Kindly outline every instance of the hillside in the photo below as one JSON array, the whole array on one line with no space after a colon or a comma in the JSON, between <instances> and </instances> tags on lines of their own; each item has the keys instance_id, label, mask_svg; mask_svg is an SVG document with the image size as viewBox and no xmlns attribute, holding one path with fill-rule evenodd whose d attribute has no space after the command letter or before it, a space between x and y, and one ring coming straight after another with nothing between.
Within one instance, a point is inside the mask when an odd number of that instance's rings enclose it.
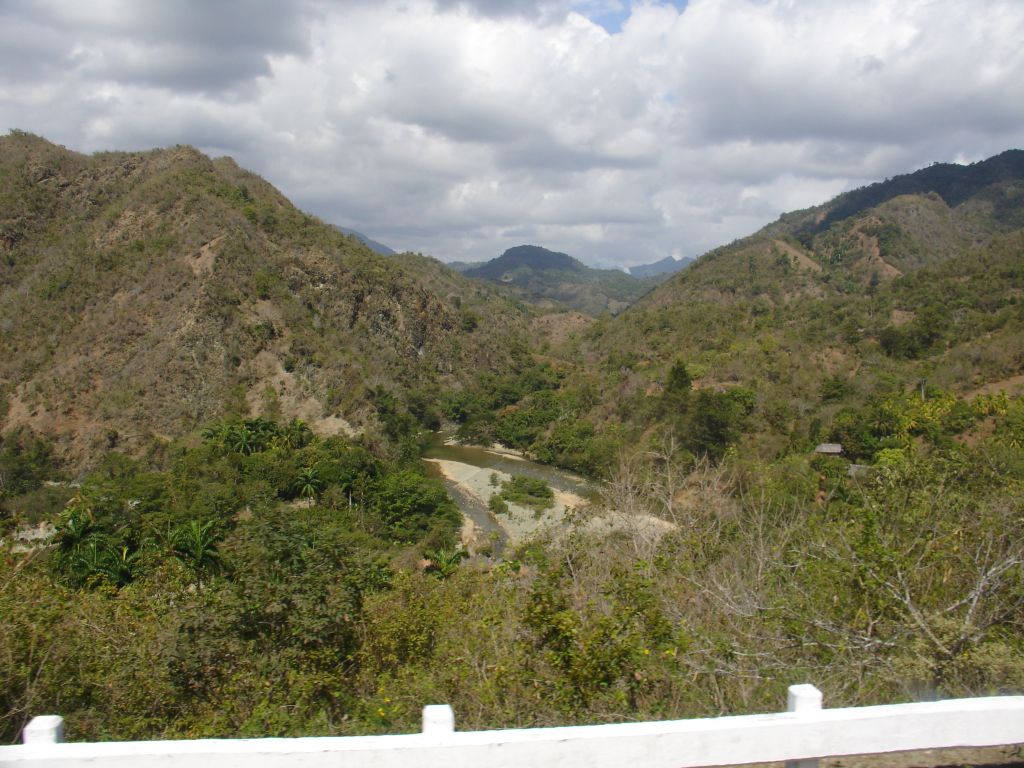
<instances>
[{"instance_id":1,"label":"hillside","mask_svg":"<svg viewBox=\"0 0 1024 768\"><path fill-rule=\"evenodd\" d=\"M812 680L833 706L990 694L1024 689L1024 233L1015 225L1022 182L1005 177L952 204L937 193L896 195L817 230L807 227L839 202L787 215L759 233L708 254L616 317L567 312L526 314L504 299L510 288L460 276L429 258L407 253L383 258L296 210L260 179L188 148L84 157L19 133L0 143L3 365L7 411L0 456L0 737L11 742L36 711L61 712L73 738L109 739L360 734L420 730L423 704L449 701L467 730L660 719L777 710L789 684ZM413 433L444 418L482 447L494 441L602 480L594 499L568 498L558 520L541 513L558 494L508 455L509 480L482 466L467 477L494 515L519 515L514 504L532 504L519 541L476 536L472 557L460 545L473 530L438 481L426 476ZM77 464L74 483L62 482L49 445L18 425L52 434ZM817 455L818 442L840 443L841 454ZM366 430L358 441L333 433L348 426ZM168 447L158 435L192 434ZM306 417L320 435L288 419Z\"/></svg>"},{"instance_id":2,"label":"hillside","mask_svg":"<svg viewBox=\"0 0 1024 768\"><path fill-rule=\"evenodd\" d=\"M1022 232L1017 223L1024 210L1024 176L1013 176L1011 151L989 161L942 173L941 180L955 175L959 194L953 206L937 193L878 195L883 201L814 231L814 224L862 194L856 190L815 208L789 213L756 234L710 252L639 299L619 315L579 324L545 340L547 360L555 361L561 377L515 399L496 400L480 387L471 407L460 407L464 434L478 440L498 439L536 456L592 475L607 472L621 449L667 438L696 454L709 453L715 458L742 441L746 457L763 459L808 452L821 439L840 440L851 418L875 418L866 412L889 397L916 390L963 398L978 392L1019 391L1024 371L1024 317L1020 315ZM882 427L855 456L868 463L889 437ZM897 179L898 188L926 187L935 167ZM510 280L516 263L509 260L506 278Z\"/></svg>"},{"instance_id":3,"label":"hillside","mask_svg":"<svg viewBox=\"0 0 1024 768\"><path fill-rule=\"evenodd\" d=\"M618 270L606 270L590 268L569 255L530 245L512 247L497 258L479 265L464 266L460 271L468 277L481 278L506 287L524 301L548 307L567 307L595 316L606 311L616 315L648 290L657 280L643 281Z\"/></svg>"},{"instance_id":4,"label":"hillside","mask_svg":"<svg viewBox=\"0 0 1024 768\"><path fill-rule=\"evenodd\" d=\"M823 219L816 224L817 230L825 229L833 223L850 217L901 195L925 195L933 192L949 207L956 208L973 199L989 199L996 205L990 213L996 222L1013 227L1024 226L1019 205L1010 200L1001 199L996 192L1005 184L1016 185L1024 176L1024 150L1008 150L996 156L970 165L935 163L929 167L912 173L904 174L843 194L831 202Z\"/></svg>"},{"instance_id":5,"label":"hillside","mask_svg":"<svg viewBox=\"0 0 1024 768\"><path fill-rule=\"evenodd\" d=\"M212 160L189 147L83 156L26 133L15 132L0 139L0 408L2 433L22 426L52 437L74 463L85 462L99 449L137 450L192 430L226 413L303 418L320 431L356 431L385 417L392 396L401 404L436 396L438 382L458 389L468 370L504 368L526 325L521 313L492 293L431 261L412 269L393 259L379 257L356 240L297 210L273 187L226 158Z\"/></svg>"},{"instance_id":6,"label":"hillside","mask_svg":"<svg viewBox=\"0 0 1024 768\"><path fill-rule=\"evenodd\" d=\"M932 168L846 194L819 207L786 215L756 234L706 254L692 266L649 293L617 318L599 323L587 331L583 351L589 364L604 367L603 396L590 418L611 423L649 424L674 362L682 361L697 389L724 390L741 387L756 399L747 428L768 456L828 436L836 413L884 393L921 383L960 395L1015 379L1024 369L1024 322L1017 304L1024 288L1021 257L1024 252L1024 173L1019 152L1010 152L968 167ZM928 188L938 179L941 193Z\"/></svg>"}]
</instances>

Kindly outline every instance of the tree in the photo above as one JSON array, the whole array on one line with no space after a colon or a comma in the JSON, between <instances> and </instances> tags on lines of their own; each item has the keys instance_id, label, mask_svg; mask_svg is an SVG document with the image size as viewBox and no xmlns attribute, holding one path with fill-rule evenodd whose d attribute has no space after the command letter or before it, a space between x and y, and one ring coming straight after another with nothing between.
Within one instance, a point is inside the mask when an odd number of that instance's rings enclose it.
<instances>
[{"instance_id":1,"label":"tree","mask_svg":"<svg viewBox=\"0 0 1024 768\"><path fill-rule=\"evenodd\" d=\"M316 498L324 486L324 482L317 467L313 466L302 469L299 474L295 484L299 496L306 499L312 499Z\"/></svg>"},{"instance_id":2,"label":"tree","mask_svg":"<svg viewBox=\"0 0 1024 768\"><path fill-rule=\"evenodd\" d=\"M312 432L308 425L303 421L298 419L294 419L287 425L283 429L279 430L273 441L273 444L282 447L293 449L301 448L309 444L313 436Z\"/></svg>"},{"instance_id":3,"label":"tree","mask_svg":"<svg viewBox=\"0 0 1024 768\"><path fill-rule=\"evenodd\" d=\"M692 380L683 361L677 360L670 370L666 379L658 409L659 415L677 420L684 417L688 409L692 386Z\"/></svg>"},{"instance_id":4,"label":"tree","mask_svg":"<svg viewBox=\"0 0 1024 768\"><path fill-rule=\"evenodd\" d=\"M426 570L442 579L447 579L455 573L461 562L469 555L460 547L441 547L436 549L425 552L425 556L430 562Z\"/></svg>"},{"instance_id":5,"label":"tree","mask_svg":"<svg viewBox=\"0 0 1024 768\"><path fill-rule=\"evenodd\" d=\"M216 545L221 535L217 529L215 521L211 520L201 523L197 520L192 520L173 530L169 538L169 544L172 554L196 576L204 572L217 572L221 567L221 559Z\"/></svg>"},{"instance_id":6,"label":"tree","mask_svg":"<svg viewBox=\"0 0 1024 768\"><path fill-rule=\"evenodd\" d=\"M403 470L386 475L374 488L371 509L390 537L399 542L412 542L439 528L446 535L450 535L461 521L461 517L442 484L409 470Z\"/></svg>"},{"instance_id":7,"label":"tree","mask_svg":"<svg viewBox=\"0 0 1024 768\"><path fill-rule=\"evenodd\" d=\"M741 434L746 422L746 418L753 406L749 391L737 389L722 393L700 390L691 404L686 424L686 432L683 436L683 445L697 455L705 454L714 461L721 458L727 447L736 441Z\"/></svg>"}]
</instances>

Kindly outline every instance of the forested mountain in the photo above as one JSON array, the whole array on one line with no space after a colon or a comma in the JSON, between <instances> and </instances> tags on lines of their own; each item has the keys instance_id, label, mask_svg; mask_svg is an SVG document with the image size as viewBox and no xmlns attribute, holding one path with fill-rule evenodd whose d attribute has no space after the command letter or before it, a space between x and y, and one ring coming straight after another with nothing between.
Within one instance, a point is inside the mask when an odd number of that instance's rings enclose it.
<instances>
[{"instance_id":1,"label":"forested mountain","mask_svg":"<svg viewBox=\"0 0 1024 768\"><path fill-rule=\"evenodd\" d=\"M944 171L939 180L955 176L959 195L952 207L936 192L878 197L884 201L822 227L826 218L861 193L854 191L813 209L786 214L754 235L712 251L635 302L619 316L588 324L553 346L549 353L573 370L553 391L535 393L505 412L473 411L463 428L478 439L493 437L587 472L613 461L616 446L667 432L683 447L718 455L741 438L747 454L765 458L812 448L816 440L839 437L854 412L884 395L923 385L961 395L1003 383L1013 391L1024 368L1024 326L1019 308L1024 177L1014 176L1005 160L1018 157L1014 151L970 167ZM923 186L936 175L936 167L898 179L899 188ZM570 413L576 420L551 422L553 413ZM670 393L684 381L693 396ZM693 398L700 407L683 407Z\"/></svg>"},{"instance_id":2,"label":"forested mountain","mask_svg":"<svg viewBox=\"0 0 1024 768\"><path fill-rule=\"evenodd\" d=\"M0 737L13 742L30 714L60 712L73 740L417 731L424 703L450 702L465 728L520 727L778 710L788 684L812 681L834 706L1024 691L1024 184L1016 151L967 168L933 167L783 217L754 235L710 252L614 317L555 309L532 314L508 294L551 302L562 281L590 286L587 300L612 300L578 261L536 247L513 249L469 279L413 253L383 257L296 210L267 184L224 159L211 160L188 148L86 157L18 132L0 140L0 366L6 410L0 448ZM469 521L420 462L422 430L442 424L480 447L497 442L599 481L593 500L579 499L505 551L464 547ZM493 515L508 515L508 501L555 496L542 482L483 477ZM43 538L11 539L27 524L43 523ZM815 453L826 440L842 452Z\"/></svg>"},{"instance_id":3,"label":"forested mountain","mask_svg":"<svg viewBox=\"0 0 1024 768\"><path fill-rule=\"evenodd\" d=\"M136 153L76 154L31 135L16 132L0 139L0 426L5 432L22 426L52 437L75 463L111 446L135 452L155 438L168 440L228 413L303 418L320 431L356 431L379 422L391 396L404 408L417 391L435 391L440 381L457 388L469 370L505 367L526 324L523 315L485 286L471 283L430 260L417 267L419 275L299 211L265 181L237 167L229 157L211 160L188 146Z\"/></svg>"},{"instance_id":4,"label":"forested mountain","mask_svg":"<svg viewBox=\"0 0 1024 768\"><path fill-rule=\"evenodd\" d=\"M1012 149L991 158L967 166L943 163L935 163L929 167L912 173L900 175L844 194L828 204L826 216L815 225L819 229L826 228L835 222L855 215L901 195L918 195L937 194L950 208L956 208L973 198L989 198L995 204L991 216L1011 226L1022 226L1019 205L1011 198L990 197L989 192L1000 189L1007 184L1018 186L1024 174L1024 150Z\"/></svg>"},{"instance_id":5,"label":"forested mountain","mask_svg":"<svg viewBox=\"0 0 1024 768\"><path fill-rule=\"evenodd\" d=\"M820 207L785 215L755 235L708 253L685 271L649 293L617 318L592 327L584 347L590 361L607 372L604 410L612 404L628 423L664 385L671 365L682 360L698 388L718 390L742 386L755 395L754 432L780 440L815 439L826 434L829 418L842 399L832 397L822 413L820 397L826 382L862 401L880 388L909 386L919 381L961 394L1024 372L1024 331L1019 306L1024 215L1024 174L1015 163L1022 153L1010 151L994 159L956 170L938 166L842 196ZM934 180L953 204L928 188ZM870 199L881 201L867 208L850 202ZM895 190L922 189L920 194L895 194Z\"/></svg>"},{"instance_id":6,"label":"forested mountain","mask_svg":"<svg viewBox=\"0 0 1024 768\"><path fill-rule=\"evenodd\" d=\"M461 270L466 276L480 278L509 287L516 295L529 302L550 306L562 305L595 316L606 311L616 314L645 293L657 281L643 281L618 270L595 269L566 254L531 245L524 245L510 248L497 258L479 265L473 265Z\"/></svg>"}]
</instances>

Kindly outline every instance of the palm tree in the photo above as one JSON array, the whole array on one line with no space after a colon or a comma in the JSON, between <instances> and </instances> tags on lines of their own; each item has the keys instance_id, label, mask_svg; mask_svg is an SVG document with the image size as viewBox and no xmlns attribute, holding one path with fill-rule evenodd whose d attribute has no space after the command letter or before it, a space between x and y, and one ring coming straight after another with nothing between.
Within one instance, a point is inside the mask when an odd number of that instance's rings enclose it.
<instances>
[{"instance_id":1,"label":"palm tree","mask_svg":"<svg viewBox=\"0 0 1024 768\"><path fill-rule=\"evenodd\" d=\"M250 429L244 424L232 425L226 440L226 447L235 452L248 455L255 452L256 437Z\"/></svg>"},{"instance_id":2,"label":"palm tree","mask_svg":"<svg viewBox=\"0 0 1024 768\"><path fill-rule=\"evenodd\" d=\"M106 567L105 559L108 553L105 546L101 547L101 541L99 537L94 536L75 549L73 556L70 560L70 575L74 582L85 584L98 578L102 578Z\"/></svg>"},{"instance_id":3,"label":"palm tree","mask_svg":"<svg viewBox=\"0 0 1024 768\"><path fill-rule=\"evenodd\" d=\"M253 441L249 453L259 452L265 450L270 444L272 440L280 434L281 430L275 422L259 417L255 418L243 420L243 426L250 431Z\"/></svg>"},{"instance_id":4,"label":"palm tree","mask_svg":"<svg viewBox=\"0 0 1024 768\"><path fill-rule=\"evenodd\" d=\"M201 435L204 441L217 446L223 449L228 447L235 427L235 425L228 421L213 423L202 430Z\"/></svg>"},{"instance_id":5,"label":"palm tree","mask_svg":"<svg viewBox=\"0 0 1024 768\"><path fill-rule=\"evenodd\" d=\"M425 570L434 573L441 579L446 579L455 573L461 562L469 555L460 547L443 547L424 553L430 563Z\"/></svg>"},{"instance_id":6,"label":"palm tree","mask_svg":"<svg viewBox=\"0 0 1024 768\"><path fill-rule=\"evenodd\" d=\"M308 425L303 421L299 419L293 419L281 432L281 436L286 446L290 448L301 448L308 444L312 436L312 432Z\"/></svg>"},{"instance_id":7,"label":"palm tree","mask_svg":"<svg viewBox=\"0 0 1024 768\"><path fill-rule=\"evenodd\" d=\"M76 493L66 504L57 527L56 540L61 550L66 552L76 549L96 532L95 521L90 500L79 489Z\"/></svg>"},{"instance_id":8,"label":"palm tree","mask_svg":"<svg viewBox=\"0 0 1024 768\"><path fill-rule=\"evenodd\" d=\"M196 575L204 571L217 572L221 566L221 558L216 546L220 536L215 521L211 520L201 523L197 520L192 520L187 523L179 526L169 533L168 541L172 554Z\"/></svg>"},{"instance_id":9,"label":"palm tree","mask_svg":"<svg viewBox=\"0 0 1024 768\"><path fill-rule=\"evenodd\" d=\"M119 587L125 586L134 579L136 562L139 558L139 551L131 552L126 545L119 550L109 547L105 548L99 563L98 574L102 576L113 585Z\"/></svg>"},{"instance_id":10,"label":"palm tree","mask_svg":"<svg viewBox=\"0 0 1024 768\"><path fill-rule=\"evenodd\" d=\"M295 484L299 496L309 499L315 498L323 488L324 482L319 473L319 471L315 466L302 469L299 474Z\"/></svg>"}]
</instances>

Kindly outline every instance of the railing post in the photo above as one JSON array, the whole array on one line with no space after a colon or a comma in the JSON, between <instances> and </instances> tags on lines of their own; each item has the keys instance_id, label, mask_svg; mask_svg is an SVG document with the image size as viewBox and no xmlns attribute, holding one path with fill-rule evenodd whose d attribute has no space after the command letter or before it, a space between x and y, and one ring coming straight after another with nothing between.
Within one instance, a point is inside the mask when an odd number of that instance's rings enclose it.
<instances>
[{"instance_id":1,"label":"railing post","mask_svg":"<svg viewBox=\"0 0 1024 768\"><path fill-rule=\"evenodd\" d=\"M35 716L22 731L24 745L54 744L63 742L64 732L64 719L60 716L55 715Z\"/></svg>"},{"instance_id":2,"label":"railing post","mask_svg":"<svg viewBox=\"0 0 1024 768\"><path fill-rule=\"evenodd\" d=\"M436 735L454 732L454 714L450 705L427 705L423 707L422 718L422 733Z\"/></svg>"},{"instance_id":3,"label":"railing post","mask_svg":"<svg viewBox=\"0 0 1024 768\"><path fill-rule=\"evenodd\" d=\"M807 713L820 711L822 707L822 692L814 686L809 684L790 685L787 692L787 711L795 713ZM818 758L787 761L786 768L818 768L819 764Z\"/></svg>"}]
</instances>

